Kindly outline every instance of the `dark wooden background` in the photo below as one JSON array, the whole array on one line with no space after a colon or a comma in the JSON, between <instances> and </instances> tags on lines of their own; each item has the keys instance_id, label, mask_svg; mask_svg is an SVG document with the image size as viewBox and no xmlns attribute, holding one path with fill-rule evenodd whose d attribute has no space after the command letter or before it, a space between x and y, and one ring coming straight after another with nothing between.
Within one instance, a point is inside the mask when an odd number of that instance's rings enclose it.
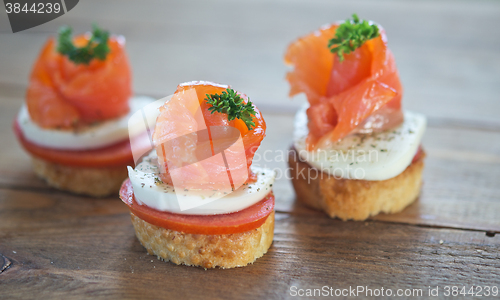
<instances>
[{"instance_id":1,"label":"dark wooden background","mask_svg":"<svg viewBox=\"0 0 500 300\"><path fill-rule=\"evenodd\" d=\"M288 298L291 287L306 288L364 286L389 289L423 289L426 297L429 286L440 286L440 296L444 296L444 286L500 285L500 30L500 1L475 1L318 1L279 0L269 1L117 1L82 1L69 13L47 24L16 34L11 34L4 11L0 12L0 223L0 299L157 298ZM263 112L268 125L268 135L259 152L273 159L256 161L259 165L274 168L281 174L275 186L277 215L274 243L269 253L248 267L229 270L207 270L164 263L147 254L135 237L126 208L117 197L94 199L71 195L51 189L33 175L28 157L16 142L11 130L11 123L22 103L31 66L43 42L63 24L73 25L76 32L86 31L94 21L103 27L126 36L128 53L133 68L135 92L159 98L172 93L179 82L195 80L209 80L229 84L250 96ZM287 46L296 37L306 34L324 24L350 16L354 11L364 18L375 20L385 27L405 88L404 107L427 114L429 124L423 143L428 153L422 195L418 201L399 214L378 216L365 222L345 222L329 219L323 214L295 204L293 190L286 176L285 152L291 141L293 113L305 101L303 96L290 101L282 56Z\"/></svg>"}]
</instances>

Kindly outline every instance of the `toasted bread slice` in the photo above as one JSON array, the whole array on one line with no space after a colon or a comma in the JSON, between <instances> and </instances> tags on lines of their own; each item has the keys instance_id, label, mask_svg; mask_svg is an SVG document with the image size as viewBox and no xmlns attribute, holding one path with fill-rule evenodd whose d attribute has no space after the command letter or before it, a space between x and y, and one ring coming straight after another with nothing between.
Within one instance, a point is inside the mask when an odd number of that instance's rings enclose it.
<instances>
[{"instance_id":1,"label":"toasted bread slice","mask_svg":"<svg viewBox=\"0 0 500 300\"><path fill-rule=\"evenodd\" d=\"M61 190L68 191L73 193L87 195L97 197L102 197L118 193L122 183L128 176L127 166L95 168L67 166L47 161L36 157L32 157L33 167L34 171L39 177L43 179L51 186Z\"/></svg>"},{"instance_id":2,"label":"toasted bread slice","mask_svg":"<svg viewBox=\"0 0 500 300\"><path fill-rule=\"evenodd\" d=\"M375 181L348 179L340 179L323 172L319 171L304 161L300 160L296 151L292 147L288 158L292 182L295 189L297 200L313 208L324 211L332 218L337 217L343 220L363 220L380 213L398 213L418 198L421 189L425 154L423 154L400 174L396 177L385 180Z\"/></svg>"},{"instance_id":3,"label":"toasted bread slice","mask_svg":"<svg viewBox=\"0 0 500 300\"><path fill-rule=\"evenodd\" d=\"M267 218L263 225L250 231L236 234L211 235L191 234L187 234L180 232L167 229L153 225L143 220L131 213L132 222L137 236L140 242L147 250L149 254L156 255L158 259L172 262L176 264L183 264L191 266L198 266L206 268L228 268L241 267L253 262L267 252L272 243L274 234L274 211Z\"/></svg>"}]
</instances>

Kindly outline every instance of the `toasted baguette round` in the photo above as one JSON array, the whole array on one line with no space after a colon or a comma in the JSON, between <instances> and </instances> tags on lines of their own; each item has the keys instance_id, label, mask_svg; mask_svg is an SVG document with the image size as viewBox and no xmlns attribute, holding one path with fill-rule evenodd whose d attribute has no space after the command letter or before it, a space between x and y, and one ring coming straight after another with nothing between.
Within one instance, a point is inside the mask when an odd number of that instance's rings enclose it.
<instances>
[{"instance_id":1,"label":"toasted baguette round","mask_svg":"<svg viewBox=\"0 0 500 300\"><path fill-rule=\"evenodd\" d=\"M415 161L396 177L380 181L375 181L348 179L339 179L318 170L299 158L297 152L292 147L288 158L292 181L298 201L316 209L324 211L332 218L337 217L343 220L363 220L380 213L398 213L418 198L421 189L425 154L420 155L419 159ZM308 177L309 174L315 174L315 177Z\"/></svg>"},{"instance_id":2,"label":"toasted baguette round","mask_svg":"<svg viewBox=\"0 0 500 300\"><path fill-rule=\"evenodd\" d=\"M143 220L131 213L132 222L137 236L140 242L147 250L149 254L156 255L159 260L170 261L176 264L183 264L191 266L199 266L205 268L212 268L219 267L224 269L228 268L241 267L253 262L258 258L263 256L268 250L272 243L274 234L274 211L267 218L263 225L253 230L241 233L234 234L212 235L188 234L159 227L151 224Z\"/></svg>"},{"instance_id":3,"label":"toasted baguette round","mask_svg":"<svg viewBox=\"0 0 500 300\"><path fill-rule=\"evenodd\" d=\"M51 186L61 190L68 191L73 193L87 195L97 197L102 197L118 193L122 183L128 176L128 172L126 166L96 168L67 166L47 161L36 157L32 157L33 167L34 171L39 177L43 179Z\"/></svg>"}]
</instances>

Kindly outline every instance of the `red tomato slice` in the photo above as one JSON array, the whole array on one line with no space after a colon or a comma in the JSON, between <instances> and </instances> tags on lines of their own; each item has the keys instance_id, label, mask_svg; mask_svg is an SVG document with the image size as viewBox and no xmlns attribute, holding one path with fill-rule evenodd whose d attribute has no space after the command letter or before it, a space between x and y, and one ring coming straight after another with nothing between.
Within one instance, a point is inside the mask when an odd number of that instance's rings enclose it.
<instances>
[{"instance_id":1,"label":"red tomato slice","mask_svg":"<svg viewBox=\"0 0 500 300\"><path fill-rule=\"evenodd\" d=\"M420 145L413 159L412 158L412 163L414 163L421 159L425 154L425 153L421 145Z\"/></svg>"},{"instance_id":2,"label":"red tomato slice","mask_svg":"<svg viewBox=\"0 0 500 300\"><path fill-rule=\"evenodd\" d=\"M187 215L158 211L144 205L140 205L136 202L130 180L126 179L122 185L120 192L120 198L129 208L131 212L141 219L151 224L164 228L191 234L217 235L220 234L230 234L246 232L262 226L271 212L274 210L274 194L271 192L261 201L241 211L229 214L213 215Z\"/></svg>"},{"instance_id":3,"label":"red tomato slice","mask_svg":"<svg viewBox=\"0 0 500 300\"><path fill-rule=\"evenodd\" d=\"M116 167L121 166L134 165L129 139L104 148L89 150L76 151L72 150L62 150L43 147L35 144L27 140L24 136L16 119L13 126L14 132L18 139L26 150L34 156L54 163L58 163L64 165L80 167Z\"/></svg>"}]
</instances>

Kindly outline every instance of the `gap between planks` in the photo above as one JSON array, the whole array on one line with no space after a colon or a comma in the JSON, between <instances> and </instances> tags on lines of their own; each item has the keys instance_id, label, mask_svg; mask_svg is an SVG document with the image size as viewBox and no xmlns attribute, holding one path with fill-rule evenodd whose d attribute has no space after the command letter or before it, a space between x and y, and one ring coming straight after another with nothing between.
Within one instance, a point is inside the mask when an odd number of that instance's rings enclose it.
<instances>
[{"instance_id":1,"label":"gap between planks","mask_svg":"<svg viewBox=\"0 0 500 300\"><path fill-rule=\"evenodd\" d=\"M436 229L442 229L462 231L484 233L488 237L495 237L496 234L500 234L500 230L491 229L471 228L459 226L442 225L436 224L431 224L411 222L394 221L382 219L376 219L377 216L373 216L363 221L343 221L337 218L333 218L332 220L343 222L368 223L368 222L375 223L389 224L402 225L413 227L425 228ZM314 210L310 208L305 208L309 211L305 214L301 211L293 210L295 211L290 211L275 209L276 214L277 213L290 215L296 217L306 216L315 213L323 215L324 213L320 211Z\"/></svg>"}]
</instances>

